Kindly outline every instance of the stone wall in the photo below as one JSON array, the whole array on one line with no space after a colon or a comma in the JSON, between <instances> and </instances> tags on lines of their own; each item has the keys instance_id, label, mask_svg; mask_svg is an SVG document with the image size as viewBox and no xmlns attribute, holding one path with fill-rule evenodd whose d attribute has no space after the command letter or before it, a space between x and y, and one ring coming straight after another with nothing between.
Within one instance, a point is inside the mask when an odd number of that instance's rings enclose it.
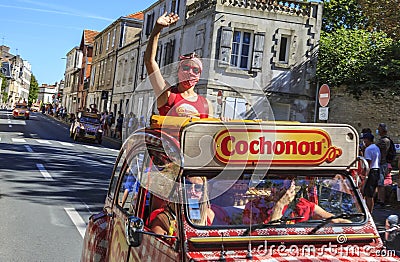
<instances>
[{"instance_id":1,"label":"stone wall","mask_svg":"<svg viewBox=\"0 0 400 262\"><path fill-rule=\"evenodd\" d=\"M392 138L395 143L400 143L400 123L398 115L398 111L400 110L400 97L393 95L389 92L383 94L375 95L371 92L363 93L359 100L344 92L342 88L337 89L331 88L331 99L329 103L329 123L343 123L352 125L360 133L362 129L369 127L372 131L374 135L379 123L386 123L388 130L388 135Z\"/></svg>"}]
</instances>

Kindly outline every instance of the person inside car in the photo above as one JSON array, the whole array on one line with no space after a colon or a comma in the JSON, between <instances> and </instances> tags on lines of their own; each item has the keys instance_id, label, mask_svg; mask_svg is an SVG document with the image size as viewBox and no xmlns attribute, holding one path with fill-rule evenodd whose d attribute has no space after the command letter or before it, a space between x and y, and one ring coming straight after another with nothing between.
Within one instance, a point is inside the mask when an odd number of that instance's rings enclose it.
<instances>
[{"instance_id":1,"label":"person inside car","mask_svg":"<svg viewBox=\"0 0 400 262\"><path fill-rule=\"evenodd\" d=\"M278 221L285 218L289 219L287 222L289 223L302 222L311 219L323 219L332 217L335 214L328 212L318 205L302 197L295 199L296 195L296 186L294 180L285 180L281 189L276 191L276 194L267 198L259 198L254 201L251 201L246 204L243 215L243 223L246 224L254 223L255 224L268 223L272 221ZM338 218L331 221L334 223L350 223L351 221L346 219ZM296 205L292 205L293 202Z\"/></svg>"}]
</instances>

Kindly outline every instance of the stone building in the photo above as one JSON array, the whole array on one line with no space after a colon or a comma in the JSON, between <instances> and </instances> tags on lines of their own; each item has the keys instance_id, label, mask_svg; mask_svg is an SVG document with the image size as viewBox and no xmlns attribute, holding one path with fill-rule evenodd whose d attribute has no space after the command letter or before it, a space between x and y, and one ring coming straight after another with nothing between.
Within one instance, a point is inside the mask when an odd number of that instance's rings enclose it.
<instances>
[{"instance_id":1,"label":"stone building","mask_svg":"<svg viewBox=\"0 0 400 262\"><path fill-rule=\"evenodd\" d=\"M310 81L316 72L316 50L319 39L322 15L322 4L291 0L281 1L263 1L255 0L239 1L231 0L165 1L159 0L144 11L145 15L141 39L140 57L143 57L148 38L157 18L166 11L177 13L181 18L176 24L164 29L161 33L158 47L157 60L166 79L171 83L176 83L176 66L179 55L194 52L198 53L203 58L204 66L202 78L197 86L197 92L205 96L213 103L215 116L242 117L247 112L246 103L251 105L261 114L261 118L269 118L272 112L277 120L312 121L314 114L315 88ZM128 110L136 113L140 111L148 114L154 110L151 86L145 80L147 76L142 61L139 65L138 88L135 92L135 97L130 101ZM268 97L269 105L265 104L264 96ZM217 103L220 97L223 103Z\"/></svg>"},{"instance_id":2,"label":"stone building","mask_svg":"<svg viewBox=\"0 0 400 262\"><path fill-rule=\"evenodd\" d=\"M64 76L64 87L62 100L62 104L67 110L67 112L74 113L79 109L80 102L80 98L78 98L78 93L79 73L82 66L82 61L83 55L77 46L70 50L67 54L66 59L66 68Z\"/></svg>"},{"instance_id":3,"label":"stone building","mask_svg":"<svg viewBox=\"0 0 400 262\"><path fill-rule=\"evenodd\" d=\"M2 45L0 48L0 57L2 68L8 80L8 85L6 90L3 90L8 94L7 103L9 107L13 107L16 102L24 101L28 102L29 93L31 77L32 73L30 63L26 60L22 59L19 55L14 55L10 53L10 48L6 46Z\"/></svg>"},{"instance_id":4,"label":"stone building","mask_svg":"<svg viewBox=\"0 0 400 262\"><path fill-rule=\"evenodd\" d=\"M115 114L118 110L118 103L111 106L111 99L114 87L115 70L118 50L127 44L134 41L137 37L137 33L141 31L143 14L140 12L134 14L120 17L97 35L94 39L94 45L91 74L91 78L87 100L87 104L97 104L99 111L112 110Z\"/></svg>"},{"instance_id":5,"label":"stone building","mask_svg":"<svg viewBox=\"0 0 400 262\"><path fill-rule=\"evenodd\" d=\"M77 93L77 100L79 101L78 108L83 110L90 107L86 100L88 94L89 84L91 72L92 57L93 51L93 45L95 36L97 36L99 32L92 30L87 30L86 28L83 32L80 45L79 50L82 54L82 62L81 66L79 70Z\"/></svg>"},{"instance_id":6,"label":"stone building","mask_svg":"<svg viewBox=\"0 0 400 262\"><path fill-rule=\"evenodd\" d=\"M115 75L114 86L111 100L112 108L114 113L120 112L126 115L130 112L125 111L126 108L136 87L137 74L138 62L140 58L139 55L140 39L142 19L142 15L137 19L136 23L141 26L135 29L136 34L130 34L129 37L125 38L124 41L120 47L117 52L117 59Z\"/></svg>"}]
</instances>

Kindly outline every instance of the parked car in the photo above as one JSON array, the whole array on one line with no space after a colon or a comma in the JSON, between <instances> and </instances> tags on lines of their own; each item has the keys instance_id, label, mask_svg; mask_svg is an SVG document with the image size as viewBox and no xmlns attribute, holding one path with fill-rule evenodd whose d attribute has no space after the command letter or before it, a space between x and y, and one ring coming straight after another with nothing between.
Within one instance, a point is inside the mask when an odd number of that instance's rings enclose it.
<instances>
[{"instance_id":1,"label":"parked car","mask_svg":"<svg viewBox=\"0 0 400 262\"><path fill-rule=\"evenodd\" d=\"M100 121L100 115L95 113L83 112L77 112L77 116L71 124L70 129L70 137L74 139L74 141L78 141L79 139L83 139L87 140L96 141L100 144L102 143L102 138L103 132Z\"/></svg>"},{"instance_id":2,"label":"parked car","mask_svg":"<svg viewBox=\"0 0 400 262\"><path fill-rule=\"evenodd\" d=\"M18 118L22 118L28 120L30 116L30 112L28 108L26 103L16 103L15 108L13 110L12 114L14 119Z\"/></svg>"}]
</instances>

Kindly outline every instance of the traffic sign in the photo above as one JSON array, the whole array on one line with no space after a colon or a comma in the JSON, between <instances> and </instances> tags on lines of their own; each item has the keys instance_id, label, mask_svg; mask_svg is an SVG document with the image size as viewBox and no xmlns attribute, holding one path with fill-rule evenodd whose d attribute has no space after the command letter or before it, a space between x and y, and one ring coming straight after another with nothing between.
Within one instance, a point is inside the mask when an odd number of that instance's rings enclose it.
<instances>
[{"instance_id":1,"label":"traffic sign","mask_svg":"<svg viewBox=\"0 0 400 262\"><path fill-rule=\"evenodd\" d=\"M329 107L320 107L319 110L319 120L325 121L328 120L329 116Z\"/></svg>"},{"instance_id":2,"label":"traffic sign","mask_svg":"<svg viewBox=\"0 0 400 262\"><path fill-rule=\"evenodd\" d=\"M320 106L325 107L328 105L330 98L330 89L328 85L327 84L323 84L320 88L319 90L319 94L318 99L319 97L319 102Z\"/></svg>"}]
</instances>

